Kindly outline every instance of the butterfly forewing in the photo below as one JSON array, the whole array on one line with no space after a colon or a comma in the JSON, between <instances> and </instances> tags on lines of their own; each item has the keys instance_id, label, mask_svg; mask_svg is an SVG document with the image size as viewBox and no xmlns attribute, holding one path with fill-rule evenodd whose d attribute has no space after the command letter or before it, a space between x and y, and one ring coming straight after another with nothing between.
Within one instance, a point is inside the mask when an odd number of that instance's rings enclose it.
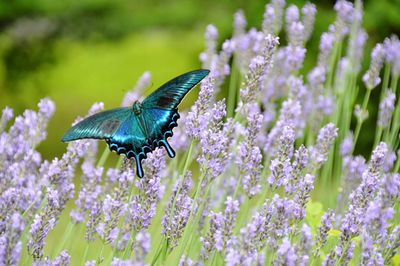
<instances>
[{"instance_id":1,"label":"butterfly forewing","mask_svg":"<svg viewBox=\"0 0 400 266\"><path fill-rule=\"evenodd\" d=\"M131 113L131 108L118 108L95 114L79 122L70 129L63 137L62 141L71 141L73 140L90 138L97 139L107 139L112 137L119 127L122 122L128 118Z\"/></svg>"},{"instance_id":2,"label":"butterfly forewing","mask_svg":"<svg viewBox=\"0 0 400 266\"><path fill-rule=\"evenodd\" d=\"M154 92L147 97L142 103L144 108L156 108L172 110L176 109L179 104L187 93L197 84L205 77L209 74L209 70L200 69L186 73L171 80L163 85Z\"/></svg>"}]
</instances>

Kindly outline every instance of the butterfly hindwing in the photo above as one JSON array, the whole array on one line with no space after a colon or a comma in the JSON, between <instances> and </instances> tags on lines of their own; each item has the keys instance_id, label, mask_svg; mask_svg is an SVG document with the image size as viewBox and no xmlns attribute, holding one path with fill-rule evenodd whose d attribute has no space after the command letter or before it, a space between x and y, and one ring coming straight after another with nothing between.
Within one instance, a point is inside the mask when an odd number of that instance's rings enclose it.
<instances>
[{"instance_id":1,"label":"butterfly hindwing","mask_svg":"<svg viewBox=\"0 0 400 266\"><path fill-rule=\"evenodd\" d=\"M156 108L172 110L176 109L179 104L186 94L197 84L205 77L209 74L209 70L200 69L186 73L171 80L163 85L147 97L142 103L144 108Z\"/></svg>"},{"instance_id":2,"label":"butterfly hindwing","mask_svg":"<svg viewBox=\"0 0 400 266\"><path fill-rule=\"evenodd\" d=\"M172 159L175 155L174 151L167 141L167 138L173 135L172 129L177 126L177 121L179 118L179 113L175 110L169 110L154 108L150 108L148 109L143 109L142 115L144 119L148 133L148 137L151 141L153 145L153 148L162 146L166 148L168 154Z\"/></svg>"},{"instance_id":3,"label":"butterfly hindwing","mask_svg":"<svg viewBox=\"0 0 400 266\"><path fill-rule=\"evenodd\" d=\"M122 122L127 119L132 112L130 108L118 108L110 110L101 112L88 117L74 125L63 137L61 140L65 142L80 139L85 139L89 138L94 139L106 139L112 137L119 127Z\"/></svg>"},{"instance_id":4,"label":"butterfly hindwing","mask_svg":"<svg viewBox=\"0 0 400 266\"><path fill-rule=\"evenodd\" d=\"M139 177L143 177L143 172L141 162L142 159L146 158L146 153L151 152L153 149L151 145L143 127L142 126L138 116L137 116L131 111L130 115L120 125L118 129L111 138L105 139L109 146L110 150L117 152L119 154L125 154L129 158L133 158L136 160L137 170L137 174Z\"/></svg>"}]
</instances>

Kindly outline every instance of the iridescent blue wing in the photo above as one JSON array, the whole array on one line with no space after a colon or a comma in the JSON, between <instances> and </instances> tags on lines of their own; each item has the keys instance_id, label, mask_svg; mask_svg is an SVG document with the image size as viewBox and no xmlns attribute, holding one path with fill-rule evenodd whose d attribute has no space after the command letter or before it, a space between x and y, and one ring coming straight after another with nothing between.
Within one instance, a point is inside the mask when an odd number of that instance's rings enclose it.
<instances>
[{"instance_id":1,"label":"iridescent blue wing","mask_svg":"<svg viewBox=\"0 0 400 266\"><path fill-rule=\"evenodd\" d=\"M184 97L189 91L192 88L197 84L205 77L209 74L209 70L200 69L186 73L171 80L166 83L159 88L147 97L142 103L143 108L154 108L172 110L176 109L179 104Z\"/></svg>"},{"instance_id":2,"label":"iridescent blue wing","mask_svg":"<svg viewBox=\"0 0 400 266\"><path fill-rule=\"evenodd\" d=\"M175 152L166 140L173 135L172 129L177 126L177 121L180 117L177 110L169 110L154 108L149 108L147 109L143 109L142 115L147 133L147 135L152 144L152 150L156 147L165 147L168 154L171 158L175 157Z\"/></svg>"},{"instance_id":3,"label":"iridescent blue wing","mask_svg":"<svg viewBox=\"0 0 400 266\"><path fill-rule=\"evenodd\" d=\"M79 122L66 132L66 133L61 140L65 142L80 139L106 139L111 138L119 127L121 123L129 117L132 112L130 108L118 108L98 113L97 113Z\"/></svg>"},{"instance_id":4,"label":"iridescent blue wing","mask_svg":"<svg viewBox=\"0 0 400 266\"><path fill-rule=\"evenodd\" d=\"M125 154L129 158L134 158L136 162L136 167L138 177L143 177L143 171L141 163L141 160L147 157L145 153L151 152L155 148L149 139L143 126L143 122L140 115L138 116L131 111L130 115L122 122L117 130L112 137L105 140L109 146L110 150L117 152L119 154Z\"/></svg>"},{"instance_id":5,"label":"iridescent blue wing","mask_svg":"<svg viewBox=\"0 0 400 266\"><path fill-rule=\"evenodd\" d=\"M151 144L146 136L139 117L133 113L131 108L119 108L98 113L83 120L75 125L66 133L62 139L65 142L80 139L105 139L111 150L116 152L119 154L124 154L129 158L135 158L137 165L137 173L139 177L143 177L143 171L141 165L141 160L146 157L146 153L152 150L151 148Z\"/></svg>"}]
</instances>

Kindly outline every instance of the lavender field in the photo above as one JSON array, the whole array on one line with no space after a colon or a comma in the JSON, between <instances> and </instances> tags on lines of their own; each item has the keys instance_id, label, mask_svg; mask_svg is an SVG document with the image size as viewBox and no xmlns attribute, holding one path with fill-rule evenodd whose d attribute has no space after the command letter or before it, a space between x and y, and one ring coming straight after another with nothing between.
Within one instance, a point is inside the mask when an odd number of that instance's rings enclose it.
<instances>
[{"instance_id":1,"label":"lavender field","mask_svg":"<svg viewBox=\"0 0 400 266\"><path fill-rule=\"evenodd\" d=\"M42 98L35 109L16 114L11 107L3 108L0 123L0 265L285 265L400 265L400 106L398 84L400 69L400 40L395 34L376 44L369 55L364 48L368 35L363 28L363 2L339 0L333 6L337 16L319 38L319 53L309 72L304 70L305 62L309 55L306 46L313 33L317 8L312 2L301 6L286 4L284 0L273 0L266 4L262 24L255 28L248 28L244 13L239 10L234 16L232 36L219 45L221 38L216 27L210 24L205 30L205 50L198 56L203 68L212 71L200 84L198 98L189 110L181 110L178 125L169 141L177 153L176 158L170 159L164 148L155 150L143 162L145 176L140 179L136 176L135 164L122 156L112 168L109 161L118 157L97 140L81 140L68 143L65 153L59 158L45 160L37 149L39 144L46 141L48 125L57 109L51 98ZM121 100L121 106L131 106L135 100L142 100L146 90L153 85L151 72L144 72L133 89ZM104 109L104 103L95 103L88 112L75 120L73 124ZM367 71L362 69L368 61Z\"/></svg>"}]
</instances>

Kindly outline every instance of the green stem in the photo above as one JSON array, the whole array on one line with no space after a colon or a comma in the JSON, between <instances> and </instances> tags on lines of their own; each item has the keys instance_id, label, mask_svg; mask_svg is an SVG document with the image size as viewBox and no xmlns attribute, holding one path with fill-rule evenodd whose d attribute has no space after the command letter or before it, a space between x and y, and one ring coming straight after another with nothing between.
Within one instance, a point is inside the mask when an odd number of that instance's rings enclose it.
<instances>
[{"instance_id":1,"label":"green stem","mask_svg":"<svg viewBox=\"0 0 400 266\"><path fill-rule=\"evenodd\" d=\"M236 66L237 66L237 58L234 54L233 59L233 63L232 63L230 79L229 86L228 98L227 111L227 117L232 117L234 113L237 90L238 76L239 72Z\"/></svg>"},{"instance_id":2,"label":"green stem","mask_svg":"<svg viewBox=\"0 0 400 266\"><path fill-rule=\"evenodd\" d=\"M364 119L358 119L354 135L352 151L353 151L357 142L360 131L361 128L363 123ZM362 104L361 111L363 114L366 110L367 112L367 107L371 92L370 88L369 90L368 88L367 91L364 97L363 103Z\"/></svg>"},{"instance_id":3,"label":"green stem","mask_svg":"<svg viewBox=\"0 0 400 266\"><path fill-rule=\"evenodd\" d=\"M82 261L81 265L84 265L87 259L87 255L90 247L90 243L89 241L86 245L84 253L82 259Z\"/></svg>"},{"instance_id":4,"label":"green stem","mask_svg":"<svg viewBox=\"0 0 400 266\"><path fill-rule=\"evenodd\" d=\"M76 224L71 222L68 225L67 229L64 231L66 232L63 237L62 241L58 242L60 243L56 249L53 249L53 255L56 256L57 256L62 249L67 243L71 236L71 234L73 230L74 229Z\"/></svg>"},{"instance_id":5,"label":"green stem","mask_svg":"<svg viewBox=\"0 0 400 266\"><path fill-rule=\"evenodd\" d=\"M384 98L385 97L389 82L390 72L390 64L386 63L385 65L384 72L384 76L382 85L381 89L380 100L379 102L382 102ZM382 136L383 129L382 127L378 125L376 131L375 136L374 143L373 147L376 147L380 141Z\"/></svg>"},{"instance_id":6,"label":"green stem","mask_svg":"<svg viewBox=\"0 0 400 266\"><path fill-rule=\"evenodd\" d=\"M391 125L390 142L391 145L392 143L392 148L397 148L394 146L397 138L398 138L398 134L400 126L400 120L399 122L400 116L400 100L398 100L395 108L393 117ZM397 84L399 76L395 76L392 80L391 88L394 94L396 94L397 86Z\"/></svg>"},{"instance_id":7,"label":"green stem","mask_svg":"<svg viewBox=\"0 0 400 266\"><path fill-rule=\"evenodd\" d=\"M104 259L103 257L103 253L105 245L105 242L103 241L101 249L97 260L97 264L101 264L102 263Z\"/></svg>"},{"instance_id":8,"label":"green stem","mask_svg":"<svg viewBox=\"0 0 400 266\"><path fill-rule=\"evenodd\" d=\"M106 147L103 152L99 160L97 165L95 166L98 167L103 166L108 157L110 153L110 151L108 147Z\"/></svg>"}]
</instances>

